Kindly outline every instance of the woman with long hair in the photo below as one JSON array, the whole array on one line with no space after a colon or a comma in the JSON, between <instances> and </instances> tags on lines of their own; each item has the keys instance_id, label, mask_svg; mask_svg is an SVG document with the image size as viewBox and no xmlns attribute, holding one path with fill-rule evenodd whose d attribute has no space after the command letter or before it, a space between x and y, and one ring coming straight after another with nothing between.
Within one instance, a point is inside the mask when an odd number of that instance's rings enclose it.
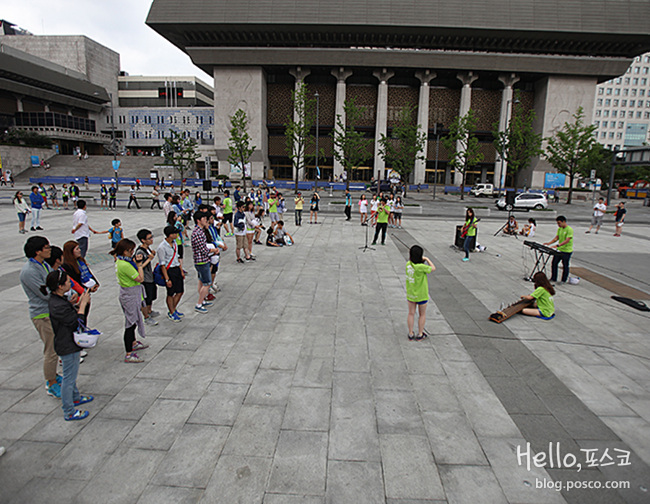
<instances>
[{"instance_id":1,"label":"woman with long hair","mask_svg":"<svg viewBox=\"0 0 650 504\"><path fill-rule=\"evenodd\" d=\"M81 250L78 242L71 240L64 244L63 249L63 267L67 274L71 276L74 281L93 292L97 291L99 284L96 278L91 271L86 261L81 255Z\"/></svg>"},{"instance_id":2,"label":"woman with long hair","mask_svg":"<svg viewBox=\"0 0 650 504\"><path fill-rule=\"evenodd\" d=\"M49 190L49 196L54 208L58 209L62 208L61 207L58 202L58 190L55 185L56 184L51 184Z\"/></svg>"},{"instance_id":3,"label":"woman with long hair","mask_svg":"<svg viewBox=\"0 0 650 504\"><path fill-rule=\"evenodd\" d=\"M49 308L49 315L54 335L54 349L61 359L63 368L61 387L61 395L64 420L69 421L82 420L89 415L88 411L79 411L75 407L92 401L94 396L81 396L77 388L76 383L81 357L82 348L77 345L74 339L74 334L80 323L86 324L85 310L90 300L90 293L86 290L79 296L77 308L72 303L66 296L71 287L70 277L63 271L59 269L50 272L46 278L46 285L40 288L45 296L49 290L51 294L48 302Z\"/></svg>"},{"instance_id":4,"label":"woman with long hair","mask_svg":"<svg viewBox=\"0 0 650 504\"><path fill-rule=\"evenodd\" d=\"M254 236L256 232L260 230L260 224L256 217L254 210L254 201L250 201L245 204L244 210L245 220L245 225L247 244L248 252L250 257L254 260L255 256L253 256L252 252L252 248L254 241Z\"/></svg>"},{"instance_id":5,"label":"woman with long hair","mask_svg":"<svg viewBox=\"0 0 650 504\"><path fill-rule=\"evenodd\" d=\"M477 226L477 220L474 211L471 207L466 210L465 223L463 229L465 236L463 248L465 252L465 257L461 259L464 261L469 261L469 252L474 249L475 245Z\"/></svg>"},{"instance_id":6,"label":"woman with long hair","mask_svg":"<svg viewBox=\"0 0 650 504\"><path fill-rule=\"evenodd\" d=\"M13 200L14 208L17 213L18 217L19 233L24 235L27 231L25 229L25 223L27 214L31 212L30 208L23 196L22 191L17 191L14 196Z\"/></svg>"},{"instance_id":7,"label":"woman with long hair","mask_svg":"<svg viewBox=\"0 0 650 504\"><path fill-rule=\"evenodd\" d=\"M136 327L141 337L145 338L145 327L141 309L144 305L144 288L142 284L144 277L144 268L151 262L153 255L149 256L141 262L134 261L133 257L136 245L132 240L122 239L117 244L115 248L111 253L116 259L115 269L119 288L119 299L125 318L124 342L126 353L124 363L140 363L145 361L135 352L149 347L148 345L136 340Z\"/></svg>"},{"instance_id":8,"label":"woman with long hair","mask_svg":"<svg viewBox=\"0 0 650 504\"><path fill-rule=\"evenodd\" d=\"M102 183L100 187L100 208L103 210L108 210L108 190L105 184Z\"/></svg>"},{"instance_id":9,"label":"woman with long hair","mask_svg":"<svg viewBox=\"0 0 650 504\"><path fill-rule=\"evenodd\" d=\"M555 309L553 296L556 292L544 272L538 272L533 275L533 280L535 288L534 292L529 295L520 296L522 299L535 300L537 306L530 308L524 308L522 311L523 315L532 316L546 320L554 319Z\"/></svg>"},{"instance_id":10,"label":"woman with long hair","mask_svg":"<svg viewBox=\"0 0 650 504\"><path fill-rule=\"evenodd\" d=\"M404 207L401 196L396 196L394 204L394 213L393 211L394 219L394 227L402 228L402 215Z\"/></svg>"},{"instance_id":11,"label":"woman with long hair","mask_svg":"<svg viewBox=\"0 0 650 504\"><path fill-rule=\"evenodd\" d=\"M314 220L313 224L318 224L317 220L319 208L320 197L318 193L317 187L311 198L310 203L310 224L312 224L312 219Z\"/></svg>"}]
</instances>

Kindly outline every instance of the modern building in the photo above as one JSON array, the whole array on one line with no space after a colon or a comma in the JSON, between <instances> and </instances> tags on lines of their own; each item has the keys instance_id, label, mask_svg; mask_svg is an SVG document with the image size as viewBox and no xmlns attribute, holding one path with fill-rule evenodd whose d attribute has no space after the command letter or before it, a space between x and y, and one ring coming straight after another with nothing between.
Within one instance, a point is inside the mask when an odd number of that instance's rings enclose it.
<instances>
[{"instance_id":1,"label":"modern building","mask_svg":"<svg viewBox=\"0 0 650 504\"><path fill-rule=\"evenodd\" d=\"M636 57L623 75L598 85L594 101L593 123L597 126L596 135L600 143L611 149L615 148L619 149L644 145L649 141L650 115L650 53L645 53Z\"/></svg>"},{"instance_id":2,"label":"modern building","mask_svg":"<svg viewBox=\"0 0 650 504\"><path fill-rule=\"evenodd\" d=\"M257 148L252 161L254 177L261 177L269 167L279 178L293 175L284 147L283 127L292 112L291 91L303 81L311 93L319 92L320 146L325 148L327 159L321 166L324 176L341 173L342 167L334 162L330 134L347 98L366 108L362 119L355 125L373 139L390 133L400 110L407 105L416 105L418 125L429 134L425 160L415 166L413 182L433 181L438 166L438 182L459 181L459 176L447 167L448 153L437 143L437 135L446 133L453 119L472 108L476 113L484 162L468 175L468 181L500 181L503 164L498 161L490 139L493 125L505 130L518 90L520 107L536 110L536 130L548 137L582 105L588 118L593 114L595 86L625 72L634 57L650 49L650 2L643 0L618 0L616 12L609 12L610 3L599 0L577 0L560 4L546 0L426 0L405 3L401 0L342 0L335 2L320 0L251 2L243 0L154 0L146 24L187 53L195 64L214 77L214 134L216 154L222 174L228 171L228 117L242 107L250 119L249 131ZM554 171L544 159L535 159L530 169L520 174L520 183L541 187L546 171ZM375 144L372 160L351 176L365 179L383 174L386 169Z\"/></svg>"},{"instance_id":3,"label":"modern building","mask_svg":"<svg viewBox=\"0 0 650 504\"><path fill-rule=\"evenodd\" d=\"M95 65L86 67L78 64L83 60L91 59L95 61L108 59L116 62L115 68L119 67L119 55L85 37L37 37L4 20L0 20L0 121L3 128L16 127L48 136L54 141L55 149L62 154L71 154L77 147L82 151L97 154L103 152L103 145L110 142L110 137L102 132L99 127L103 118L105 103L109 101L110 79L104 79L106 74ZM79 57L81 53L88 54L83 58ZM64 62L72 66L64 66Z\"/></svg>"}]
</instances>

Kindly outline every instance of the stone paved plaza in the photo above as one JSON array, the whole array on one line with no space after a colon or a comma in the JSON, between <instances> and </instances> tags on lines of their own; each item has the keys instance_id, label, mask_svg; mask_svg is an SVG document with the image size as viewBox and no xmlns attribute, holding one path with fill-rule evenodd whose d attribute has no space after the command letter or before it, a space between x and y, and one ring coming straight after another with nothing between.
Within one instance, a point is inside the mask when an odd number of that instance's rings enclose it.
<instances>
[{"instance_id":1,"label":"stone paved plaza","mask_svg":"<svg viewBox=\"0 0 650 504\"><path fill-rule=\"evenodd\" d=\"M464 212L461 204L450 207L445 218L407 217L403 230L390 230L386 245L363 253L364 228L336 213L321 214L321 225L287 226L298 243L284 250L258 247L256 263L235 264L233 246L222 258L217 299L207 316L195 313L196 277L188 250L186 293L180 307L187 315L180 325L161 318L158 327L149 327L143 364L123 364L123 321L107 236L91 237L88 259L102 286L93 297L89 323L104 335L80 367L79 390L95 396L87 421L64 422L59 401L45 395L42 373L42 345L30 320L18 276L24 260L13 208L0 205L0 292L0 443L8 450L0 459L0 503L260 503L269 504L562 503L646 503L650 501L650 316L609 299L613 292L584 279L576 286L558 285L555 301L558 314L552 322L517 316L500 325L487 321L488 314L533 289L522 277L531 255L518 239L492 236L502 221L485 217L480 223L479 242L489 248L464 264L449 244ZM575 223L576 244L572 266L583 267L650 293L649 224L629 224L620 240L607 233L584 235L585 223ZM428 341L407 341L404 266L409 245L421 243L438 269L429 278ZM145 225L154 231L156 246L162 238L163 212L150 210L106 212L89 209L90 226L107 230L114 215L120 217L129 238ZM58 246L70 238L72 212L44 211L42 233ZM567 485L604 485L608 482L630 482L627 491L601 488L567 490ZM552 451L545 467L526 466L527 445L530 455ZM537 241L550 240L556 229L553 220L540 223ZM583 461L581 470L571 467L569 454ZM162 289L154 308L164 313ZM585 467L585 453L591 453L594 467ZM556 449L564 462L558 469Z\"/></svg>"}]
</instances>

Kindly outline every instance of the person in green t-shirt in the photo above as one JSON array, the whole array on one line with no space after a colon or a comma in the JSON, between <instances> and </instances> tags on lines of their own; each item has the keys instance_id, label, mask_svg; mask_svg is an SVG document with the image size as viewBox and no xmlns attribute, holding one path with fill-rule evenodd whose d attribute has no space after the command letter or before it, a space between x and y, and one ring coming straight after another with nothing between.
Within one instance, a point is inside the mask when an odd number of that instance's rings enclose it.
<instances>
[{"instance_id":1,"label":"person in green t-shirt","mask_svg":"<svg viewBox=\"0 0 650 504\"><path fill-rule=\"evenodd\" d=\"M408 336L409 340L421 340L427 336L424 330L426 318L426 307L429 298L428 283L427 275L435 270L435 266L427 257L423 256L423 248L417 245L410 247L409 256L409 260L406 264L406 285L408 308L407 324L408 328ZM414 319L417 306L419 314L418 325L418 335L414 334Z\"/></svg>"},{"instance_id":2,"label":"person in green t-shirt","mask_svg":"<svg viewBox=\"0 0 650 504\"><path fill-rule=\"evenodd\" d=\"M233 236L234 230L232 222L233 216L233 209L232 200L230 197L230 193L227 189L224 193L223 208L223 219L222 224L225 229L225 233L224 236Z\"/></svg>"},{"instance_id":3,"label":"person in green t-shirt","mask_svg":"<svg viewBox=\"0 0 650 504\"><path fill-rule=\"evenodd\" d=\"M478 221L472 208L468 208L466 211L466 220L463 227L463 232L465 233L464 240L463 248L465 252L465 257L461 259L466 262L469 261L469 254L470 250L474 250L476 241L477 225Z\"/></svg>"},{"instance_id":4,"label":"person in green t-shirt","mask_svg":"<svg viewBox=\"0 0 650 504\"><path fill-rule=\"evenodd\" d=\"M525 308L521 311L524 315L537 317L545 320L549 320L553 318L555 314L555 309L553 297L555 290L546 276L544 272L538 272L533 275L533 279L535 288L534 292L529 295L520 296L523 299L532 300L536 300L536 307Z\"/></svg>"},{"instance_id":5,"label":"person in green t-shirt","mask_svg":"<svg viewBox=\"0 0 650 504\"><path fill-rule=\"evenodd\" d=\"M563 284L567 281L569 276L569 264L571 256L573 252L573 241L574 233L572 228L567 225L566 217L562 216L557 216L556 221L558 226L558 230L555 237L550 241L543 244L549 246L557 241L555 247L559 253L552 258L552 269L551 282L556 282L558 275L558 266L561 261L563 267L562 280Z\"/></svg>"},{"instance_id":6,"label":"person in green t-shirt","mask_svg":"<svg viewBox=\"0 0 650 504\"><path fill-rule=\"evenodd\" d=\"M381 230L382 236L382 240L381 244L385 245L386 232L387 230L389 217L391 212L389 206L385 197L383 197L380 202L378 209L376 228L374 237L372 245L376 245L379 234Z\"/></svg>"}]
</instances>

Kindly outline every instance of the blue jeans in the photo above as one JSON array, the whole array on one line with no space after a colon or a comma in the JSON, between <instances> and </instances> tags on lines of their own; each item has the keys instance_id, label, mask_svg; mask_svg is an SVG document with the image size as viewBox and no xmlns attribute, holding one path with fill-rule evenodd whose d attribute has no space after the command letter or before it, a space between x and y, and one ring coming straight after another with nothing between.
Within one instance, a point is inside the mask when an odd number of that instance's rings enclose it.
<instances>
[{"instance_id":1,"label":"blue jeans","mask_svg":"<svg viewBox=\"0 0 650 504\"><path fill-rule=\"evenodd\" d=\"M76 383L80 362L80 352L75 352L77 353L68 354L61 357L63 368L63 373L61 387L62 408L65 417L72 415L75 410L74 401L78 401L80 398L80 394L77 388Z\"/></svg>"},{"instance_id":2,"label":"blue jeans","mask_svg":"<svg viewBox=\"0 0 650 504\"><path fill-rule=\"evenodd\" d=\"M469 259L469 252L475 248L475 243L476 237L475 235L473 236L466 236L464 240L463 250L465 251L465 257Z\"/></svg>"},{"instance_id":3,"label":"blue jeans","mask_svg":"<svg viewBox=\"0 0 650 504\"><path fill-rule=\"evenodd\" d=\"M560 252L552 258L552 274L551 281L556 283L558 276L558 266L561 261L563 269L562 276L562 282L566 282L568 279L570 270L569 265L570 259L572 255L572 252Z\"/></svg>"}]
</instances>

